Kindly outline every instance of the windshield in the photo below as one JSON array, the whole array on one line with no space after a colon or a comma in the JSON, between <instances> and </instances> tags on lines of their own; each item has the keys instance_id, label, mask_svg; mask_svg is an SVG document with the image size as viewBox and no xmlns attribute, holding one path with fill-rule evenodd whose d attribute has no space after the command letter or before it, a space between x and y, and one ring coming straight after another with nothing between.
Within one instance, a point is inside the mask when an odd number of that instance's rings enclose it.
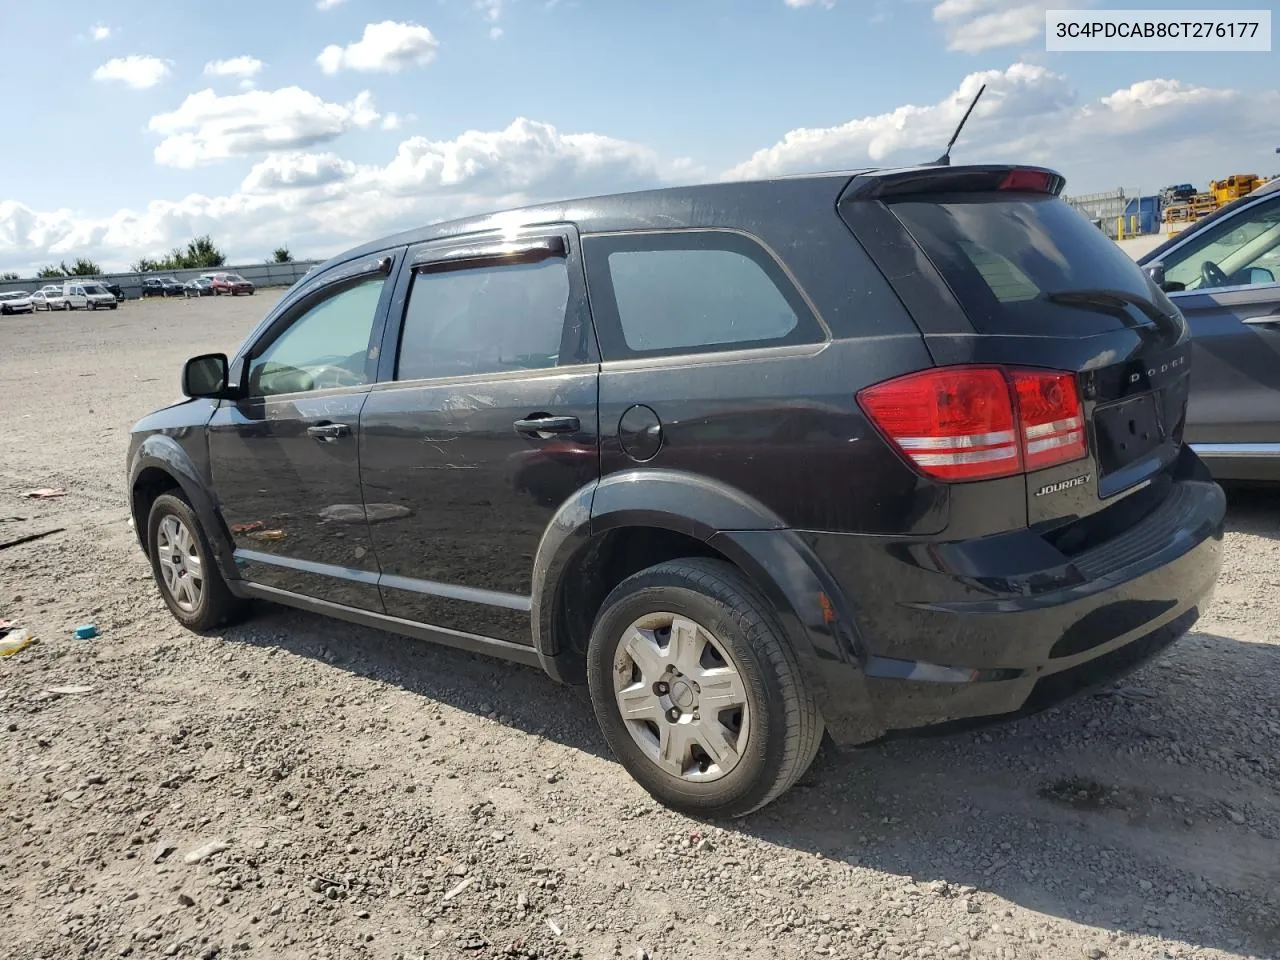
<instances>
[{"instance_id":1,"label":"windshield","mask_svg":"<svg viewBox=\"0 0 1280 960\"><path fill-rule=\"evenodd\" d=\"M233 274L227 274L226 279L233 282L245 282L243 277Z\"/></svg>"},{"instance_id":2,"label":"windshield","mask_svg":"<svg viewBox=\"0 0 1280 960\"><path fill-rule=\"evenodd\" d=\"M890 206L942 274L979 332L997 334L1089 335L1115 330L1125 321L1081 299L1055 296L1079 291L1112 291L1156 306L1160 313L1174 313L1173 305L1151 284L1134 261L1068 204L1053 196L1005 193L941 195L937 201L901 201Z\"/></svg>"},{"instance_id":3,"label":"windshield","mask_svg":"<svg viewBox=\"0 0 1280 960\"><path fill-rule=\"evenodd\" d=\"M109 292L102 285L96 284L86 284L83 288L87 294L106 294Z\"/></svg>"}]
</instances>

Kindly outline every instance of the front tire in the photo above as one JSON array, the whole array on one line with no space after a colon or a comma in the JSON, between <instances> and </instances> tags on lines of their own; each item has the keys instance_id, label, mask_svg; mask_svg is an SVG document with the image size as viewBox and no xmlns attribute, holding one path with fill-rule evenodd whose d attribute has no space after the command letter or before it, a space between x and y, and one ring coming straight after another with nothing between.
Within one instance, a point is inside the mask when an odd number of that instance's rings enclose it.
<instances>
[{"instance_id":1,"label":"front tire","mask_svg":"<svg viewBox=\"0 0 1280 960\"><path fill-rule=\"evenodd\" d=\"M179 494L161 494L153 503L148 516L147 541L153 574L165 602L174 616L184 627L197 632L203 632L231 622L243 612L244 602L231 594L218 568L206 535L191 505Z\"/></svg>"},{"instance_id":2,"label":"front tire","mask_svg":"<svg viewBox=\"0 0 1280 960\"><path fill-rule=\"evenodd\" d=\"M639 572L618 585L607 597L597 617L588 646L587 673L593 708L607 742L626 770L659 802L693 816L739 817L765 806L792 786L811 764L824 730L817 703L771 605L739 571L722 561L698 558L663 563Z\"/></svg>"}]
</instances>

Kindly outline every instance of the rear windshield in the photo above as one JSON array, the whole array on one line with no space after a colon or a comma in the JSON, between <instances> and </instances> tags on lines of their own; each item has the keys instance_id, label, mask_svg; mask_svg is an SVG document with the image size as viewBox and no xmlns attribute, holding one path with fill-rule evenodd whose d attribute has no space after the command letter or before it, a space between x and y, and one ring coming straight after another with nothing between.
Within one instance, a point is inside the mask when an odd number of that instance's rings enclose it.
<instances>
[{"instance_id":1,"label":"rear windshield","mask_svg":"<svg viewBox=\"0 0 1280 960\"><path fill-rule=\"evenodd\" d=\"M1028 194L974 193L938 196L937 200L893 202L891 208L947 281L978 332L993 334L1087 335L1111 331L1123 325L1122 320L1104 312L1049 302L1047 295L1064 292L1106 289L1132 294L1149 301L1163 301L1133 260L1073 208L1056 197Z\"/></svg>"}]
</instances>

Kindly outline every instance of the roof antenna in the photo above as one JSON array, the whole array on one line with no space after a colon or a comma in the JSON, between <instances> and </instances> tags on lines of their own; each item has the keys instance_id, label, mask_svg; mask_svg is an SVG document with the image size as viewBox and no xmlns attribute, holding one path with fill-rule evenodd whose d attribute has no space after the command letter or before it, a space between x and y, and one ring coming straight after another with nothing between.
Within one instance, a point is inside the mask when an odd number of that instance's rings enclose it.
<instances>
[{"instance_id":1,"label":"roof antenna","mask_svg":"<svg viewBox=\"0 0 1280 960\"><path fill-rule=\"evenodd\" d=\"M986 88L984 83L980 88L957 127L942 156L933 162L930 166L951 166L950 153L966 123Z\"/></svg>"}]
</instances>

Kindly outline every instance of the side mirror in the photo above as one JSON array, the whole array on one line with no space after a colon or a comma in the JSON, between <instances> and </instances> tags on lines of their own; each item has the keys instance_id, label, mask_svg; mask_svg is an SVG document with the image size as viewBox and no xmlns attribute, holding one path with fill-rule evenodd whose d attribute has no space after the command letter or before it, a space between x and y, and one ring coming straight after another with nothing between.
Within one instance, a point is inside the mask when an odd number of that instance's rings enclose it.
<instances>
[{"instance_id":1,"label":"side mirror","mask_svg":"<svg viewBox=\"0 0 1280 960\"><path fill-rule=\"evenodd\" d=\"M182 388L185 395L192 398L211 398L218 399L228 396L229 377L228 372L229 363L226 354L217 353L197 356L188 360L184 366L182 380Z\"/></svg>"},{"instance_id":2,"label":"side mirror","mask_svg":"<svg viewBox=\"0 0 1280 960\"><path fill-rule=\"evenodd\" d=\"M1142 268L1152 282L1161 289L1164 289L1166 280L1165 264L1161 261L1153 261Z\"/></svg>"},{"instance_id":3,"label":"side mirror","mask_svg":"<svg viewBox=\"0 0 1280 960\"><path fill-rule=\"evenodd\" d=\"M1267 284L1275 282L1274 272L1269 269L1261 267L1251 267L1247 273L1247 284Z\"/></svg>"}]
</instances>

